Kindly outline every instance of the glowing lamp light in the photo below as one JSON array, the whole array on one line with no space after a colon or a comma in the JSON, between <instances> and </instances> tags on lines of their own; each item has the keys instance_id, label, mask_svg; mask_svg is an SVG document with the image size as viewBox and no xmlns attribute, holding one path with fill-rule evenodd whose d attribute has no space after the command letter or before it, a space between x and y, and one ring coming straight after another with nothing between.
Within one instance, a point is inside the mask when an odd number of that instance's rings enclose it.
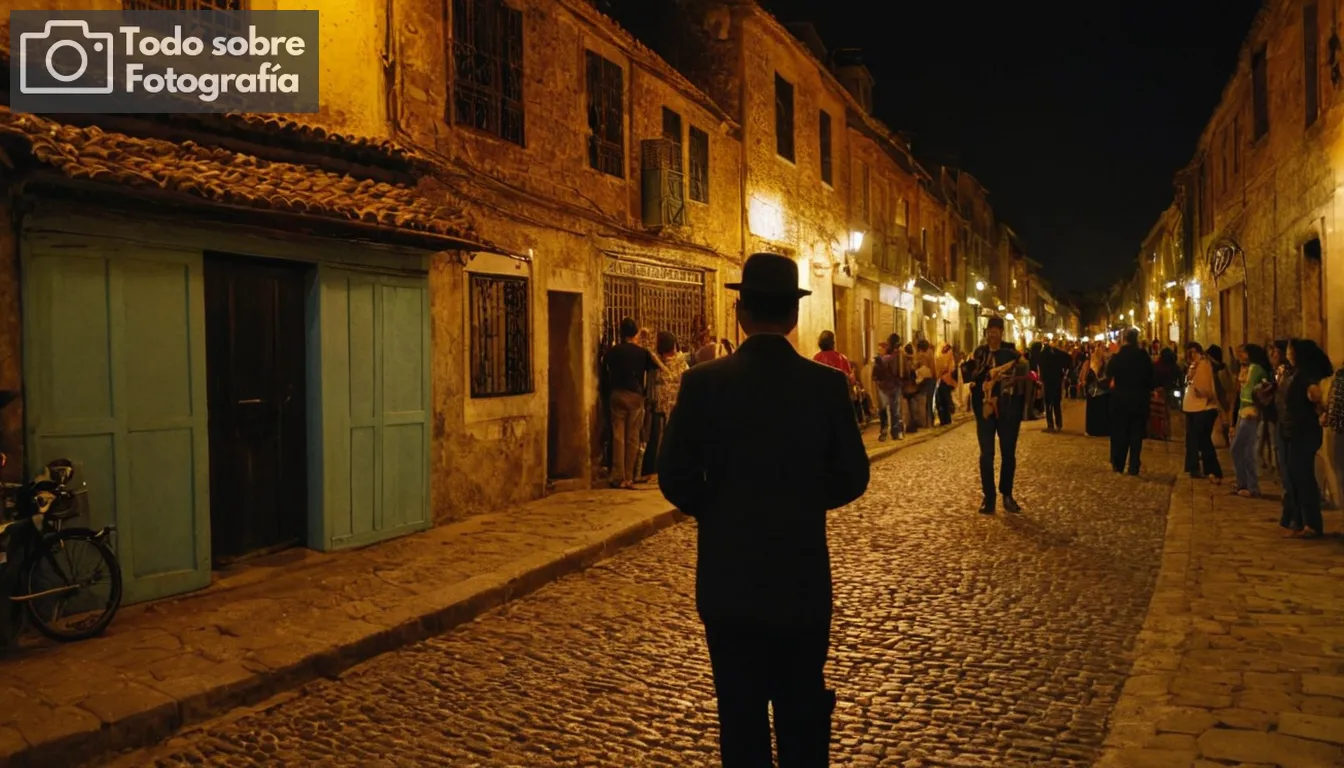
<instances>
[{"instance_id":1,"label":"glowing lamp light","mask_svg":"<svg viewBox=\"0 0 1344 768\"><path fill-rule=\"evenodd\" d=\"M1009 321L1015 321L1014 314L1010 312L1005 315L1005 319Z\"/></svg>"},{"instance_id":2,"label":"glowing lamp light","mask_svg":"<svg viewBox=\"0 0 1344 768\"><path fill-rule=\"evenodd\" d=\"M980 306L981 302L975 297L971 297L966 300L969 305L976 306Z\"/></svg>"},{"instance_id":3,"label":"glowing lamp light","mask_svg":"<svg viewBox=\"0 0 1344 768\"><path fill-rule=\"evenodd\" d=\"M1165 284L1164 289L1170 289L1176 287L1179 283L1176 281L1170 281Z\"/></svg>"},{"instance_id":4,"label":"glowing lamp light","mask_svg":"<svg viewBox=\"0 0 1344 768\"><path fill-rule=\"evenodd\" d=\"M978 291L983 291L985 288L985 283L982 281L977 281L975 284L975 289Z\"/></svg>"},{"instance_id":5,"label":"glowing lamp light","mask_svg":"<svg viewBox=\"0 0 1344 768\"><path fill-rule=\"evenodd\" d=\"M1187 287L1187 293L1191 300L1198 302L1201 298L1201 290L1200 285L1197 281L1191 280Z\"/></svg>"},{"instance_id":6,"label":"glowing lamp light","mask_svg":"<svg viewBox=\"0 0 1344 768\"><path fill-rule=\"evenodd\" d=\"M1003 311L1007 308L1004 305L1000 304L998 305L997 306L997 310L999 311Z\"/></svg>"},{"instance_id":7,"label":"glowing lamp light","mask_svg":"<svg viewBox=\"0 0 1344 768\"><path fill-rule=\"evenodd\" d=\"M1152 315L1157 313L1157 302L1153 299L1149 299L1148 304L1149 314Z\"/></svg>"},{"instance_id":8,"label":"glowing lamp light","mask_svg":"<svg viewBox=\"0 0 1344 768\"><path fill-rule=\"evenodd\" d=\"M862 248L865 232L861 231L851 231L849 234L849 251L856 252Z\"/></svg>"}]
</instances>

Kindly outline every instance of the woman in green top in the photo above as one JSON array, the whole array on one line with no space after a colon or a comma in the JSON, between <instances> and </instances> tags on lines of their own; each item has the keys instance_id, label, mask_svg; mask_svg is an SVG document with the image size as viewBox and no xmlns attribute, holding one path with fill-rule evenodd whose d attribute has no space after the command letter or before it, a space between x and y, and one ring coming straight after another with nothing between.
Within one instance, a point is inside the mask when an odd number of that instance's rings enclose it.
<instances>
[{"instance_id":1,"label":"woman in green top","mask_svg":"<svg viewBox=\"0 0 1344 768\"><path fill-rule=\"evenodd\" d=\"M1236 431L1231 443L1231 451L1234 467L1236 484L1233 492L1244 497L1256 497L1260 495L1256 461L1260 416L1255 397L1256 388L1270 376L1271 364L1263 347L1253 344L1246 344L1237 350L1238 359L1242 362L1240 377L1241 385L1238 406L1239 410Z\"/></svg>"}]
</instances>

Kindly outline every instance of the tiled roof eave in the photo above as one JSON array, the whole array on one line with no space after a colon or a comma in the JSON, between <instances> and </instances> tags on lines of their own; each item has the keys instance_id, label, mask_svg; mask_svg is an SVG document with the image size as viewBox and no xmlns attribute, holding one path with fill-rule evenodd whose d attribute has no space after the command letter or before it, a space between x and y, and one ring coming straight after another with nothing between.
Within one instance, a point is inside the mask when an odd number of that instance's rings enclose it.
<instances>
[{"instance_id":1,"label":"tiled roof eave","mask_svg":"<svg viewBox=\"0 0 1344 768\"><path fill-rule=\"evenodd\" d=\"M369 235L389 235L473 249L507 253L479 236L461 201L450 191L425 182L415 187L332 173L315 167L270 161L228 150L195 143L138 138L90 127L75 127L32 115L19 115L0 107L0 138L7 138L36 160L46 182L63 181L80 187L106 186L126 195L174 201L180 204L262 212L273 218L343 224Z\"/></svg>"}]
</instances>

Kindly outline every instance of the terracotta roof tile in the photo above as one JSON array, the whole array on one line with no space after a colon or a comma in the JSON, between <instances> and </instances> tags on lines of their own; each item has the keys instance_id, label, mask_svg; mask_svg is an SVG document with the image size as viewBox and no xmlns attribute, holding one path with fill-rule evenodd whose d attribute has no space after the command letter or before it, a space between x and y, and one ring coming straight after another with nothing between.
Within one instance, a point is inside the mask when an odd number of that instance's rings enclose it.
<instances>
[{"instance_id":1,"label":"terracotta roof tile","mask_svg":"<svg viewBox=\"0 0 1344 768\"><path fill-rule=\"evenodd\" d=\"M33 115L13 113L8 107L0 107L0 135L25 139L34 158L70 179L155 189L215 203L252 207L384 226L461 240L488 250L495 249L476 234L474 223L460 202L446 189L415 188L333 173L310 166L276 162L189 141L179 143L107 132L95 127L74 127Z\"/></svg>"}]
</instances>

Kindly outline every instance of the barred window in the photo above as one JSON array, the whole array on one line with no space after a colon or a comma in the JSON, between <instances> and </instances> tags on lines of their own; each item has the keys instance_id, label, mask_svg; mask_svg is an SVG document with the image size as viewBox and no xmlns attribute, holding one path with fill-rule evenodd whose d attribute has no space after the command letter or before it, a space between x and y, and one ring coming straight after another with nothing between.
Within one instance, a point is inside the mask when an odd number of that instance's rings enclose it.
<instances>
[{"instance_id":1,"label":"barred window","mask_svg":"<svg viewBox=\"0 0 1344 768\"><path fill-rule=\"evenodd\" d=\"M189 35L209 39L219 36L229 37L247 34L246 22L236 13L248 10L246 0L122 0L123 11L188 11L196 13L183 27L182 33L184 37ZM181 25L184 20L169 17L156 24L163 24L162 34L172 34L172 25Z\"/></svg>"},{"instance_id":2,"label":"barred window","mask_svg":"<svg viewBox=\"0 0 1344 768\"><path fill-rule=\"evenodd\" d=\"M529 282L526 278L481 274L470 274L471 397L478 398L525 394L533 392L529 324Z\"/></svg>"},{"instance_id":3,"label":"barred window","mask_svg":"<svg viewBox=\"0 0 1344 768\"><path fill-rule=\"evenodd\" d=\"M692 200L703 203L709 203L709 138L707 133L692 126L689 131L689 195Z\"/></svg>"},{"instance_id":4,"label":"barred window","mask_svg":"<svg viewBox=\"0 0 1344 768\"><path fill-rule=\"evenodd\" d=\"M624 177L623 104L623 72L620 66L591 51L586 52L587 69L588 119L590 128L589 147L590 167L617 177Z\"/></svg>"},{"instance_id":5,"label":"barred window","mask_svg":"<svg viewBox=\"0 0 1344 768\"><path fill-rule=\"evenodd\" d=\"M451 50L453 93L452 106L454 122L488 132L522 146L525 142L523 96L523 24L521 11L510 7L501 0L452 0L453 20Z\"/></svg>"}]
</instances>

